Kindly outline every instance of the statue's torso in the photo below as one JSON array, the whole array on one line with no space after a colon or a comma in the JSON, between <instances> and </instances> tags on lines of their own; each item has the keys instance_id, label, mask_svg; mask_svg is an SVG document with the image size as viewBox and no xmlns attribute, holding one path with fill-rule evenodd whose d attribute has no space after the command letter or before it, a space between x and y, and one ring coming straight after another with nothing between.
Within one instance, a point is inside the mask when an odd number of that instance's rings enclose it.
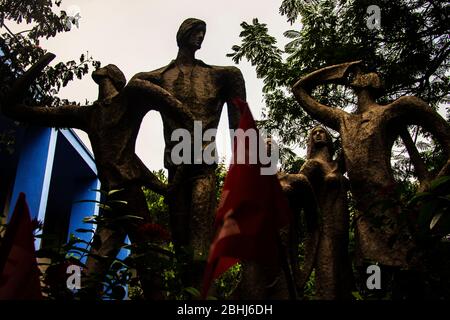
<instances>
[{"instance_id":1,"label":"statue's torso","mask_svg":"<svg viewBox=\"0 0 450 320\"><path fill-rule=\"evenodd\" d=\"M102 181L114 186L136 178L140 174L141 166L140 161L136 162L135 147L135 143L141 122L145 114L138 109L134 110L132 105L121 96L117 96L110 101L93 105L91 110L89 135L99 172L99 175L107 181Z\"/></svg>"},{"instance_id":2,"label":"statue's torso","mask_svg":"<svg viewBox=\"0 0 450 320\"><path fill-rule=\"evenodd\" d=\"M345 159L352 190L356 197L370 197L393 183L393 178L390 163L390 149L392 145L392 137L387 136L387 124L385 118L386 106L381 106L359 114L346 114L341 119L340 132L342 141L342 145L345 152Z\"/></svg>"},{"instance_id":3,"label":"statue's torso","mask_svg":"<svg viewBox=\"0 0 450 320\"><path fill-rule=\"evenodd\" d=\"M175 64L161 75L161 86L172 94L186 106L189 108L193 115L195 120L202 121L203 129L216 128L220 119L223 105L225 101L223 93L224 87L223 77L220 68L214 67L208 67L198 64L187 67L181 67ZM164 124L171 130L181 127L185 127L187 124L175 123L175 119L169 119L162 114Z\"/></svg>"},{"instance_id":4,"label":"statue's torso","mask_svg":"<svg viewBox=\"0 0 450 320\"><path fill-rule=\"evenodd\" d=\"M155 82L175 96L179 100L189 109L195 121L201 121L202 134L208 129L217 129L219 122L223 106L226 101L227 79L226 74L230 67L209 66L197 60L194 66L182 66L173 62L167 67L146 73L142 78ZM165 154L164 159L165 167L172 167L171 154L172 148L180 141L171 141L172 134L175 130L180 128L188 130L191 135L191 141L193 144L194 138L200 138L194 136L194 124L182 122L178 119L172 117L161 110L161 115L164 129L165 149ZM204 148L209 142L207 141L202 143Z\"/></svg>"}]
</instances>

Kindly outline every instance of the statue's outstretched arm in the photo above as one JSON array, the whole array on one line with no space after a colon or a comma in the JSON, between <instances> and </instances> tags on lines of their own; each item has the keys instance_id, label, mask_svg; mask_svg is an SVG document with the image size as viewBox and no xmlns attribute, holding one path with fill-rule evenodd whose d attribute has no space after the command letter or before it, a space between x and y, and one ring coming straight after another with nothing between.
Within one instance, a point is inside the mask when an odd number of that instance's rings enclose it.
<instances>
[{"instance_id":1,"label":"statue's outstretched arm","mask_svg":"<svg viewBox=\"0 0 450 320\"><path fill-rule=\"evenodd\" d=\"M21 104L13 105L7 104L3 106L3 113L7 116L15 120L20 121L39 126L63 128L75 128L83 130L86 130L86 121L84 120L85 112L90 106L67 105L56 107L37 106L33 107Z\"/></svg>"},{"instance_id":2,"label":"statue's outstretched arm","mask_svg":"<svg viewBox=\"0 0 450 320\"><path fill-rule=\"evenodd\" d=\"M17 79L1 104L2 109L2 113L11 118L16 120L42 126L55 127L74 128L85 129L84 114L85 107L74 105L68 105L57 107L49 107L41 106L33 107L27 106L21 103L24 94L29 88L32 83L55 56L51 53L47 53L35 64L20 77Z\"/></svg>"},{"instance_id":3,"label":"statue's outstretched arm","mask_svg":"<svg viewBox=\"0 0 450 320\"><path fill-rule=\"evenodd\" d=\"M424 161L421 157L419 151L418 151L414 142L406 127L406 126L400 130L400 136L406 148L409 155L411 161L414 167L415 174L420 182L421 186L426 185L430 182L433 178L428 170Z\"/></svg>"},{"instance_id":4,"label":"statue's outstretched arm","mask_svg":"<svg viewBox=\"0 0 450 320\"><path fill-rule=\"evenodd\" d=\"M228 108L229 129L237 129L239 124L240 115L239 108L234 105L233 101L235 98L239 98L244 101L246 101L246 93L245 82L243 76L241 72L238 68L234 67L228 67L226 71L226 100Z\"/></svg>"},{"instance_id":5,"label":"statue's outstretched arm","mask_svg":"<svg viewBox=\"0 0 450 320\"><path fill-rule=\"evenodd\" d=\"M392 103L386 106L386 116L389 126L397 126L395 127L410 125L412 124L419 125L432 134L438 141L440 143L447 158L450 159L450 126L445 119L444 119L424 101L422 99L412 96L406 96L398 99Z\"/></svg>"},{"instance_id":6,"label":"statue's outstretched arm","mask_svg":"<svg viewBox=\"0 0 450 320\"><path fill-rule=\"evenodd\" d=\"M412 96L406 96L398 99L386 107L386 111L389 127L403 127L399 134L404 142L414 166L418 178L420 182L420 190L423 191L429 188L431 180L441 176L450 174L450 126L445 119L444 119L424 101L419 98ZM424 162L416 148L416 147L405 127L411 124L419 125L432 134L441 145L447 159L447 162L438 174L434 177L427 170Z\"/></svg>"},{"instance_id":7,"label":"statue's outstretched arm","mask_svg":"<svg viewBox=\"0 0 450 320\"><path fill-rule=\"evenodd\" d=\"M168 187L167 184L163 183L155 174L146 167L138 155L134 154L133 157L133 166L137 166L138 172L137 179L140 185L141 185L161 195L166 196Z\"/></svg>"},{"instance_id":8,"label":"statue's outstretched arm","mask_svg":"<svg viewBox=\"0 0 450 320\"><path fill-rule=\"evenodd\" d=\"M193 122L193 116L190 110L184 106L182 102L180 101L168 91L158 85L147 80L143 80L138 78L133 78L124 89L128 97L136 107L137 105L146 112L151 110L155 110L166 114L170 117L174 117L186 122Z\"/></svg>"},{"instance_id":9,"label":"statue's outstretched arm","mask_svg":"<svg viewBox=\"0 0 450 320\"><path fill-rule=\"evenodd\" d=\"M167 194L168 189L168 185L162 182L158 177L148 170L147 170L146 174L142 178L142 182L144 186L153 191L163 196L166 196Z\"/></svg>"},{"instance_id":10,"label":"statue's outstretched arm","mask_svg":"<svg viewBox=\"0 0 450 320\"><path fill-rule=\"evenodd\" d=\"M352 65L360 64L360 61L353 62L330 66L313 72L305 76L295 83L292 89L294 95L300 104L310 116L336 131L339 131L339 118L346 113L342 110L329 107L318 102L311 97L311 93L312 89L319 85L329 83L339 83L345 76Z\"/></svg>"}]
</instances>

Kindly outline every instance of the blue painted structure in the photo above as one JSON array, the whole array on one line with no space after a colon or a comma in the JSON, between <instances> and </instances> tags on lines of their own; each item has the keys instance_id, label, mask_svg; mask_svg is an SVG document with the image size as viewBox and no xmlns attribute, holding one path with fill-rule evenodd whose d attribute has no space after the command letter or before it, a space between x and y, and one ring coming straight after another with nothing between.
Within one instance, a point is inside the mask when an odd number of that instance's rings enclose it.
<instances>
[{"instance_id":1,"label":"blue painted structure","mask_svg":"<svg viewBox=\"0 0 450 320\"><path fill-rule=\"evenodd\" d=\"M93 234L90 233L78 233L74 230L81 228L87 229L93 227L83 222L83 218L98 214L99 209L95 202L77 202L81 200L100 201L100 193L96 190L100 189L94 158L72 129L60 129L41 127L22 127L16 126L9 120L2 117L0 121L0 129L14 131L15 142L13 154L9 154L4 150L0 150L0 171L2 179L0 180L2 196L0 202L7 217L11 215L20 192L25 192L32 217L42 221L44 225L43 233L55 235L59 245L65 243L72 233L88 242ZM46 240L36 239L36 249L46 245Z\"/></svg>"}]
</instances>

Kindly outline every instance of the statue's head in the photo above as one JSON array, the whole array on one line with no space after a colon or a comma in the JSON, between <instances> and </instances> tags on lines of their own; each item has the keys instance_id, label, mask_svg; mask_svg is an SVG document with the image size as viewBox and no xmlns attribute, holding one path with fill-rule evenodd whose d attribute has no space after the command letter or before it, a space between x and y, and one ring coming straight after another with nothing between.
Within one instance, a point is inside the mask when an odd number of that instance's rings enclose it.
<instances>
[{"instance_id":1,"label":"statue's head","mask_svg":"<svg viewBox=\"0 0 450 320\"><path fill-rule=\"evenodd\" d=\"M380 78L377 73L371 72L373 73L358 74L352 79L351 86L358 88L371 88L379 90L383 87L382 82Z\"/></svg>"},{"instance_id":2,"label":"statue's head","mask_svg":"<svg viewBox=\"0 0 450 320\"><path fill-rule=\"evenodd\" d=\"M188 18L181 24L177 33L176 39L177 41L178 47L187 47L196 50L200 49L205 35L206 29L206 24L204 21L194 18Z\"/></svg>"},{"instance_id":3,"label":"statue's head","mask_svg":"<svg viewBox=\"0 0 450 320\"><path fill-rule=\"evenodd\" d=\"M111 80L114 87L119 91L126 85L126 79L123 73L116 65L110 64L106 66L98 69L93 72L92 75L93 80L99 85L104 78Z\"/></svg>"},{"instance_id":4,"label":"statue's head","mask_svg":"<svg viewBox=\"0 0 450 320\"><path fill-rule=\"evenodd\" d=\"M334 148L331 135L324 127L320 126L316 126L311 130L308 138L307 151L307 159L310 159L318 148L320 148L324 146L328 147L329 154L332 157L334 153Z\"/></svg>"},{"instance_id":5,"label":"statue's head","mask_svg":"<svg viewBox=\"0 0 450 320\"><path fill-rule=\"evenodd\" d=\"M352 68L353 70L350 80L350 85L353 89L358 90L366 89L372 92L376 96L380 95L384 87L383 83L378 74L374 72L366 73L362 72L358 65Z\"/></svg>"}]
</instances>

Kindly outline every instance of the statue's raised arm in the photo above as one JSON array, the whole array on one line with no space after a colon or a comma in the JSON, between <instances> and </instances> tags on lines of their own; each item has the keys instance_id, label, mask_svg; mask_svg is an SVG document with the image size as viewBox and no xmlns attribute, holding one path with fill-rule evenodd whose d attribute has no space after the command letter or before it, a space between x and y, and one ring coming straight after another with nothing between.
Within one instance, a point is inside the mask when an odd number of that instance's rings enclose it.
<instances>
[{"instance_id":1,"label":"statue's raised arm","mask_svg":"<svg viewBox=\"0 0 450 320\"><path fill-rule=\"evenodd\" d=\"M35 64L21 76L16 80L11 89L6 95L1 104L3 114L16 120L42 126L68 128L67 127L85 129L84 108L77 105L67 105L56 107L37 106L33 107L25 105L21 103L25 93L33 82L41 73L44 68L54 59L55 55L51 53L47 53L40 58L36 64Z\"/></svg>"},{"instance_id":2,"label":"statue's raised arm","mask_svg":"<svg viewBox=\"0 0 450 320\"><path fill-rule=\"evenodd\" d=\"M324 105L315 100L311 96L311 91L318 85L330 83L340 83L347 74L352 66L360 64L360 61L355 61L326 67L313 72L305 76L295 83L292 89L294 95L298 101L309 115L334 130L338 130L339 126L339 118L346 113L343 110Z\"/></svg>"},{"instance_id":3,"label":"statue's raised arm","mask_svg":"<svg viewBox=\"0 0 450 320\"><path fill-rule=\"evenodd\" d=\"M192 122L194 117L189 109L180 101L176 98L168 91L156 84L148 80L141 79L137 77L133 77L124 89L127 95L134 100L135 105L140 107L145 112L153 110L163 113L170 117L177 119L186 123Z\"/></svg>"}]
</instances>

